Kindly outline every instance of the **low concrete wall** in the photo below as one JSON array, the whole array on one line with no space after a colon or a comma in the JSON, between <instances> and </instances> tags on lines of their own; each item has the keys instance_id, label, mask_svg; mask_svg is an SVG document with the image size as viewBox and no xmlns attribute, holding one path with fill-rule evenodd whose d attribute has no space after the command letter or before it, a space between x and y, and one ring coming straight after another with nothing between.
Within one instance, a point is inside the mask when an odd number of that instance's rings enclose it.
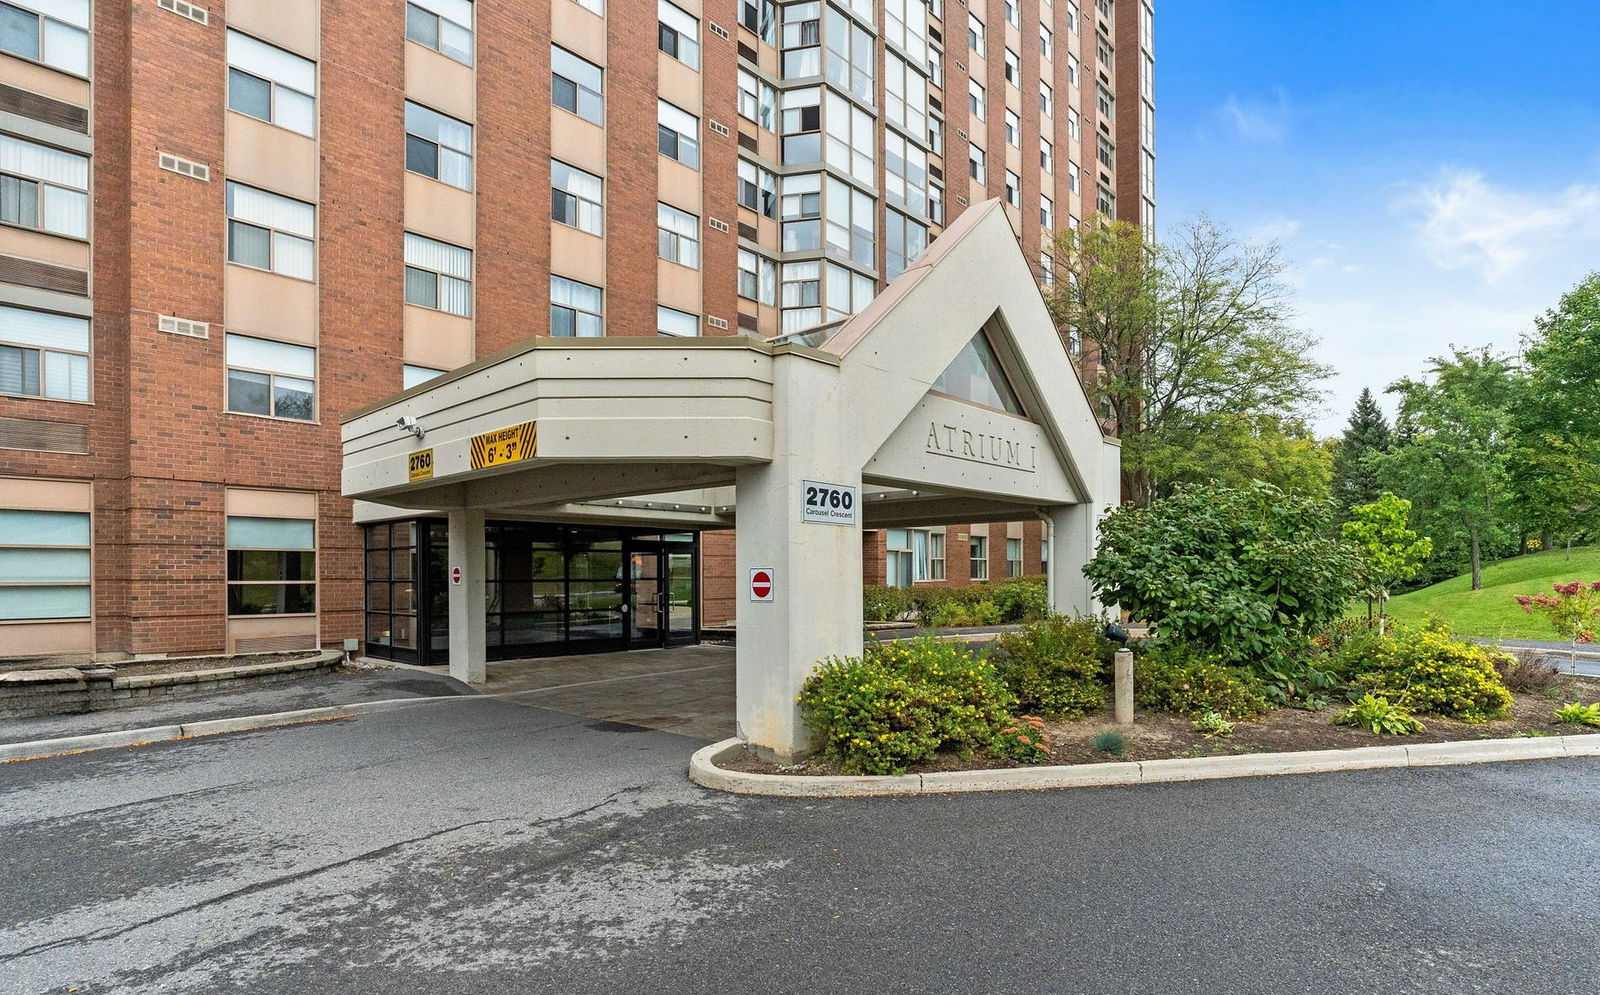
<instances>
[{"instance_id":1,"label":"low concrete wall","mask_svg":"<svg viewBox=\"0 0 1600 995\"><path fill-rule=\"evenodd\" d=\"M37 669L0 674L0 717L28 717L97 711L237 686L238 682L253 686L290 681L332 669L342 661L342 653L326 652L307 658L170 673L119 675L114 665L101 664L43 670Z\"/></svg>"}]
</instances>

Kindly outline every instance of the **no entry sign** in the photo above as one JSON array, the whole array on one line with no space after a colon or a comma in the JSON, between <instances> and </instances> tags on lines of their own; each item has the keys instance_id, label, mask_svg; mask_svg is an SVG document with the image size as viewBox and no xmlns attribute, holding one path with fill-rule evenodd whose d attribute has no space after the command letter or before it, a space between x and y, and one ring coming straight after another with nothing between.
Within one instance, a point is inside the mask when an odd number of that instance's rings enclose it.
<instances>
[{"instance_id":1,"label":"no entry sign","mask_svg":"<svg viewBox=\"0 0 1600 995\"><path fill-rule=\"evenodd\" d=\"M771 568L751 568L749 585L750 593L750 600L754 602L769 602L775 600L775 570Z\"/></svg>"},{"instance_id":2,"label":"no entry sign","mask_svg":"<svg viewBox=\"0 0 1600 995\"><path fill-rule=\"evenodd\" d=\"M460 585L462 581L462 571L460 566L451 567L451 585Z\"/></svg>"}]
</instances>

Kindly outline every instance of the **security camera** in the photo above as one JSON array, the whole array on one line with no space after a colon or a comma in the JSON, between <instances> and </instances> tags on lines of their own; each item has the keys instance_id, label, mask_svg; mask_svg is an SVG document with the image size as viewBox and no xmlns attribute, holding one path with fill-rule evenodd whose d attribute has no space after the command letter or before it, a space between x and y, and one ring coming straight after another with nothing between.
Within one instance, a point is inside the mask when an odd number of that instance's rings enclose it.
<instances>
[{"instance_id":1,"label":"security camera","mask_svg":"<svg viewBox=\"0 0 1600 995\"><path fill-rule=\"evenodd\" d=\"M418 421L415 417L407 415L408 416L402 416L395 422L395 427L404 432L411 434L417 439L421 439L425 436L425 431L420 425Z\"/></svg>"}]
</instances>

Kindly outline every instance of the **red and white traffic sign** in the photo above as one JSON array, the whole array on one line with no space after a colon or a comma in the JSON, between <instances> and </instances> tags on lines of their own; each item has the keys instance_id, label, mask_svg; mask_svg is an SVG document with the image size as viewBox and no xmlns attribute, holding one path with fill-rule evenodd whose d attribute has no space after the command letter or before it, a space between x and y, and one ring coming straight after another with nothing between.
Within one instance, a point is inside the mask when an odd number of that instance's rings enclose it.
<instances>
[{"instance_id":1,"label":"red and white traffic sign","mask_svg":"<svg viewBox=\"0 0 1600 995\"><path fill-rule=\"evenodd\" d=\"M451 572L450 576L452 585L460 585L462 582L462 571L460 566L451 567Z\"/></svg>"},{"instance_id":2,"label":"red and white traffic sign","mask_svg":"<svg viewBox=\"0 0 1600 995\"><path fill-rule=\"evenodd\" d=\"M759 567L750 569L750 600L754 602L772 602L775 597L775 569Z\"/></svg>"}]
</instances>

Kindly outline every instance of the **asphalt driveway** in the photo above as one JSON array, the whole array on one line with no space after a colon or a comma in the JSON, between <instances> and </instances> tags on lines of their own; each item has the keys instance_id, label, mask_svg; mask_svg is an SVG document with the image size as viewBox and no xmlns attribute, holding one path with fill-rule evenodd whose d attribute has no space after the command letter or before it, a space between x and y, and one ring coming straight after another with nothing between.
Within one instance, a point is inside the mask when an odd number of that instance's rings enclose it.
<instances>
[{"instance_id":1,"label":"asphalt driveway","mask_svg":"<svg viewBox=\"0 0 1600 995\"><path fill-rule=\"evenodd\" d=\"M832 801L733 798L692 787L682 775L694 739L483 698L433 703L336 722L0 765L0 992L474 993L485 992L1404 992L1593 993L1600 967L1593 925L1600 917L1600 762L1575 760L1055 792Z\"/></svg>"}]
</instances>

